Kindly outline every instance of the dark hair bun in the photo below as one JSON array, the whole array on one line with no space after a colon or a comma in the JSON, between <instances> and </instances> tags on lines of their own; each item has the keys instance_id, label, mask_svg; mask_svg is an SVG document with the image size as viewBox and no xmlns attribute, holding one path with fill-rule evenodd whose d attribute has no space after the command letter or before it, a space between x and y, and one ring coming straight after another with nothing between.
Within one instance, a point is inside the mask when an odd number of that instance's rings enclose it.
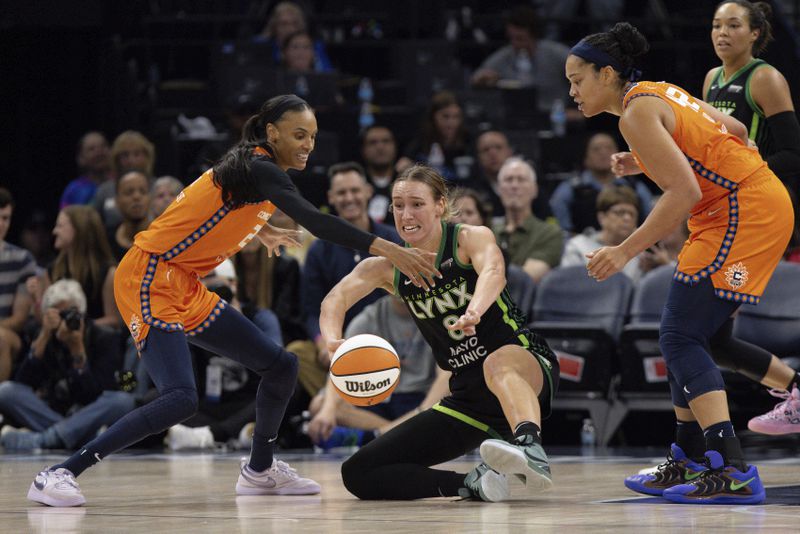
<instances>
[{"instance_id":1,"label":"dark hair bun","mask_svg":"<svg viewBox=\"0 0 800 534\"><path fill-rule=\"evenodd\" d=\"M625 22L619 22L614 25L609 32L619 44L621 50L624 55L633 58L638 57L646 53L649 49L649 43L642 33L635 27L629 23Z\"/></svg>"},{"instance_id":2,"label":"dark hair bun","mask_svg":"<svg viewBox=\"0 0 800 534\"><path fill-rule=\"evenodd\" d=\"M766 20L772 19L772 13L773 15L772 6L767 2L760 1L753 4L755 8L761 12Z\"/></svg>"}]
</instances>

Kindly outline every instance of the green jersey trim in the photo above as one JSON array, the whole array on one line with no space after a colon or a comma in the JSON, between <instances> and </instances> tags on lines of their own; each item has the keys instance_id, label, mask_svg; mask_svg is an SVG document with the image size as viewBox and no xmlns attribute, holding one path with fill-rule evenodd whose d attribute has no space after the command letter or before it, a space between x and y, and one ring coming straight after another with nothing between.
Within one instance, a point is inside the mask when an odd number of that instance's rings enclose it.
<instances>
[{"instance_id":1,"label":"green jersey trim","mask_svg":"<svg viewBox=\"0 0 800 534\"><path fill-rule=\"evenodd\" d=\"M748 76L745 83L745 94L747 103L755 113L750 130L750 138L755 140L755 135L758 129L759 118L764 118L764 112L752 98L750 87L750 83L753 73L757 70L762 67L768 66L768 64L762 60L754 60L759 62L759 64L755 66Z\"/></svg>"},{"instance_id":2,"label":"green jersey trim","mask_svg":"<svg viewBox=\"0 0 800 534\"><path fill-rule=\"evenodd\" d=\"M505 441L501 435L489 426L467 415L437 403L432 408L432 409L454 418L462 422L487 433L493 438Z\"/></svg>"},{"instance_id":3,"label":"green jersey trim","mask_svg":"<svg viewBox=\"0 0 800 534\"><path fill-rule=\"evenodd\" d=\"M458 257L458 236L463 224L459 223L454 226L452 252L453 258L457 265L463 269L468 270L474 270L474 266L471 264L465 264L460 261Z\"/></svg>"},{"instance_id":4,"label":"green jersey trim","mask_svg":"<svg viewBox=\"0 0 800 534\"><path fill-rule=\"evenodd\" d=\"M745 70L751 66L754 62L763 61L755 58L753 58L729 77L727 80L724 77L724 69L722 66L718 67L717 74L714 80L717 82L719 88L722 89L724 88L734 80Z\"/></svg>"}]
</instances>

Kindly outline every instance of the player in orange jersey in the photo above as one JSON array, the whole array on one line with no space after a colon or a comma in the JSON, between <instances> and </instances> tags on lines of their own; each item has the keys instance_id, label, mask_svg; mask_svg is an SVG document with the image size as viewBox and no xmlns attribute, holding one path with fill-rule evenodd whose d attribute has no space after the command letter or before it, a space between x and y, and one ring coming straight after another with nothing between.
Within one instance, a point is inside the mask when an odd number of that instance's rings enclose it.
<instances>
[{"instance_id":1,"label":"player in orange jersey","mask_svg":"<svg viewBox=\"0 0 800 534\"><path fill-rule=\"evenodd\" d=\"M673 443L668 460L653 473L628 477L626 486L640 492L659 495L676 502L750 504L762 502L766 496L755 466L747 466L731 424L722 377L707 349L710 341L741 303L756 304L784 251L793 228L792 206L785 188L754 149L748 147L746 128L739 122L667 82L639 82L634 60L649 48L646 38L628 23L618 23L608 32L590 35L572 48L565 69L572 96L585 116L607 112L620 116L619 128L633 152L614 155L615 171L621 174L646 173L664 192L643 224L624 243L589 253L588 274L601 281L620 271L629 260L671 232L690 213L689 226L691 234L680 255L662 318L659 343L669 369L671 394L678 422L677 442L685 442L686 427L703 428L705 465L699 464Z\"/></svg>"},{"instance_id":2,"label":"player in orange jersey","mask_svg":"<svg viewBox=\"0 0 800 534\"><path fill-rule=\"evenodd\" d=\"M318 483L301 477L285 463L273 458L273 442L297 377L297 357L272 342L256 326L200 283L202 277L257 236L271 253L279 254L281 245L297 245L297 232L272 227L267 221L277 207L315 235L347 247L386 257L418 285L434 284L433 277L439 273L433 266L436 255L415 249L405 249L352 226L340 218L323 214L302 198L286 171L304 169L315 142L318 124L308 103L293 94L271 98L244 126L242 139L211 169L183 190L149 228L136 236L134 245L119 264L115 279L115 297L122 316L139 348L141 359L161 396L127 415L62 463L39 472L31 486L27 498L53 506L77 506L86 502L74 478L104 457L185 420L196 412L199 401L187 342L240 362L261 376L256 402L257 414L250 459L241 469L235 492L246 495L319 493Z\"/></svg>"}]
</instances>

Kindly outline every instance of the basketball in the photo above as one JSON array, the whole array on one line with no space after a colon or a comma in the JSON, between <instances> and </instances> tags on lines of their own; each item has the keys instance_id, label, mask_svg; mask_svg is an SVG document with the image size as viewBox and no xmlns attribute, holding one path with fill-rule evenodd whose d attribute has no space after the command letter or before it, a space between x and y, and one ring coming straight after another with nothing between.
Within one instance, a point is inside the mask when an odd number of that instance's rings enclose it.
<instances>
[{"instance_id":1,"label":"basketball","mask_svg":"<svg viewBox=\"0 0 800 534\"><path fill-rule=\"evenodd\" d=\"M400 363L396 352L390 343L381 337L370 334L361 334L348 338L336 351L331 360L330 373L331 381L340 395L350 403L359 406L369 406L380 403L390 395L397 385L400 372Z\"/></svg>"}]
</instances>

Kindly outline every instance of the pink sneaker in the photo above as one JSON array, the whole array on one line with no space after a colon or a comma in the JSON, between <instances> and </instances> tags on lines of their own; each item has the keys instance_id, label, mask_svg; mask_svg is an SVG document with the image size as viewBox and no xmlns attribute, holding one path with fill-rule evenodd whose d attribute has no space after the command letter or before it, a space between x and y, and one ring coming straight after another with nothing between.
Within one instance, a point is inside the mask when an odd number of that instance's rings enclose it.
<instances>
[{"instance_id":1,"label":"pink sneaker","mask_svg":"<svg viewBox=\"0 0 800 534\"><path fill-rule=\"evenodd\" d=\"M800 433L800 390L795 386L790 394L789 392L771 389L770 394L775 397L785 399L774 407L774 409L767 413L752 419L748 422L748 428L754 432L771 435L780 435L794 433Z\"/></svg>"}]
</instances>

